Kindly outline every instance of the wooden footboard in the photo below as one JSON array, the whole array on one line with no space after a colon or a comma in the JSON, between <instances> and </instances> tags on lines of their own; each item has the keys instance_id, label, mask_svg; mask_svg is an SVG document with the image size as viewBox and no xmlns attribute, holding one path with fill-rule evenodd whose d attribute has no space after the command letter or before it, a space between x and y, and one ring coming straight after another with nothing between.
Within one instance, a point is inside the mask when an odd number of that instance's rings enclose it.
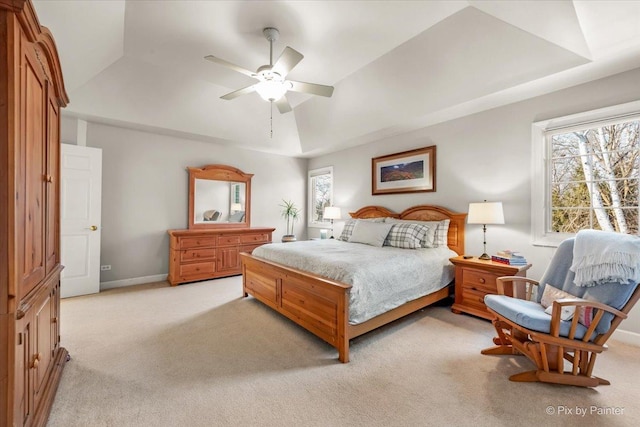
<instances>
[{"instance_id":1,"label":"wooden footboard","mask_svg":"<svg viewBox=\"0 0 640 427\"><path fill-rule=\"evenodd\" d=\"M241 253L244 296L251 295L335 347L338 351L340 361L344 363L349 362L349 340L450 296L451 289L447 287L433 293L409 302L395 309L357 325L349 325L349 293L352 286L280 264L255 257L247 253ZM464 252L464 226L466 214L458 214L441 207L421 205L407 209L400 214L396 214L382 207L369 206L350 214L354 218L395 217L400 219L428 221L450 219L448 235L448 246L459 254Z\"/></svg>"},{"instance_id":2,"label":"wooden footboard","mask_svg":"<svg viewBox=\"0 0 640 427\"><path fill-rule=\"evenodd\" d=\"M339 360L344 363L349 362L349 340L368 332L450 296L451 289L446 287L433 293L409 302L397 308L356 325L349 325L349 291L352 286L256 257L246 253L241 253L243 274L243 288L244 296L251 295L262 302L322 339L337 349L339 354Z\"/></svg>"},{"instance_id":3,"label":"wooden footboard","mask_svg":"<svg viewBox=\"0 0 640 427\"><path fill-rule=\"evenodd\" d=\"M348 314L348 302L350 286L345 284L254 257L247 253L241 253L243 276L243 292L246 297L248 293L338 349L340 362L346 363L349 359Z\"/></svg>"}]
</instances>

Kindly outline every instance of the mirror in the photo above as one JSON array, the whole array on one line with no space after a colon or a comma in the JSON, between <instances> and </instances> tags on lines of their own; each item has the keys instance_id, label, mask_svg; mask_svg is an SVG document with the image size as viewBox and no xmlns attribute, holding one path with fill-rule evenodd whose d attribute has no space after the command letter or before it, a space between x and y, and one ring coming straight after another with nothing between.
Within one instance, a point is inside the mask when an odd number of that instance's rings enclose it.
<instances>
[{"instance_id":1,"label":"mirror","mask_svg":"<svg viewBox=\"0 0 640 427\"><path fill-rule=\"evenodd\" d=\"M189 228L242 228L250 226L250 187L252 174L246 174L238 169L224 165L208 165L201 168L191 167L187 168L189 172Z\"/></svg>"}]
</instances>

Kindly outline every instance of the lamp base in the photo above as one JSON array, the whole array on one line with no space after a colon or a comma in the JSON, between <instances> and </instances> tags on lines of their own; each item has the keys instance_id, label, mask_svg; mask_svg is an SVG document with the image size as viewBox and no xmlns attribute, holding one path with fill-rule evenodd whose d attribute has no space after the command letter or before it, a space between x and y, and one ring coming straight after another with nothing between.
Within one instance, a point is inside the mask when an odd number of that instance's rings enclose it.
<instances>
[{"instance_id":1,"label":"lamp base","mask_svg":"<svg viewBox=\"0 0 640 427\"><path fill-rule=\"evenodd\" d=\"M491 257L486 253L484 253L478 257L478 259L485 260L491 260Z\"/></svg>"}]
</instances>

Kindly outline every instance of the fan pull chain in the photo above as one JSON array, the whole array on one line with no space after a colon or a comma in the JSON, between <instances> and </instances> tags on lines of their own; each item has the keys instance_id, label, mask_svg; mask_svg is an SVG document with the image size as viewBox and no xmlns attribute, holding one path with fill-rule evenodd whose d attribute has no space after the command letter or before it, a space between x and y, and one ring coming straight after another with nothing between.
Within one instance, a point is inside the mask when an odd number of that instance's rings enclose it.
<instances>
[{"instance_id":1,"label":"fan pull chain","mask_svg":"<svg viewBox=\"0 0 640 427\"><path fill-rule=\"evenodd\" d=\"M273 101L270 102L271 107L270 112L270 137L272 140L273 136Z\"/></svg>"}]
</instances>

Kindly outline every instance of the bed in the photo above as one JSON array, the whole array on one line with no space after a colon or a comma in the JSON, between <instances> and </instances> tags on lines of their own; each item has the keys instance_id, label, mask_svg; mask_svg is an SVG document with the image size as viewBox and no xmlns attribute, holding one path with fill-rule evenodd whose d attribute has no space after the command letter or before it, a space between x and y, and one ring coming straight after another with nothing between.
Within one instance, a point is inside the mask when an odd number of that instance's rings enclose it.
<instances>
[{"instance_id":1,"label":"bed","mask_svg":"<svg viewBox=\"0 0 640 427\"><path fill-rule=\"evenodd\" d=\"M344 363L349 362L349 340L448 297L451 291L449 283L434 283L430 290L417 296L407 293L394 303L383 308L378 307L365 313L354 310L359 302L351 297L361 292L357 283L350 283L346 276L334 271L326 274L322 268L319 274L306 269L309 264L302 255L294 257L303 260L300 268L287 264L297 265L287 258L287 262L275 261L277 255L256 254L241 253L244 296L252 296L327 342L338 350L338 359ZM389 218L384 221L436 221L449 220L449 227L445 239L448 247L439 251L440 262L443 268L449 257L464 253L464 229L466 213L455 213L438 206L419 205L408 209L398 214L380 206L368 206L350 214L352 218L373 221L377 218ZM300 242L299 247L309 246L311 251L344 251L345 245L365 247L359 243L321 242ZM265 246L285 249L290 252L296 247L291 243ZM408 255L414 251L407 249L396 249ZM404 282L415 282L415 274ZM416 252L428 253L432 249L422 249ZM313 264L322 265L321 256ZM343 279L338 281L329 275Z\"/></svg>"}]
</instances>

